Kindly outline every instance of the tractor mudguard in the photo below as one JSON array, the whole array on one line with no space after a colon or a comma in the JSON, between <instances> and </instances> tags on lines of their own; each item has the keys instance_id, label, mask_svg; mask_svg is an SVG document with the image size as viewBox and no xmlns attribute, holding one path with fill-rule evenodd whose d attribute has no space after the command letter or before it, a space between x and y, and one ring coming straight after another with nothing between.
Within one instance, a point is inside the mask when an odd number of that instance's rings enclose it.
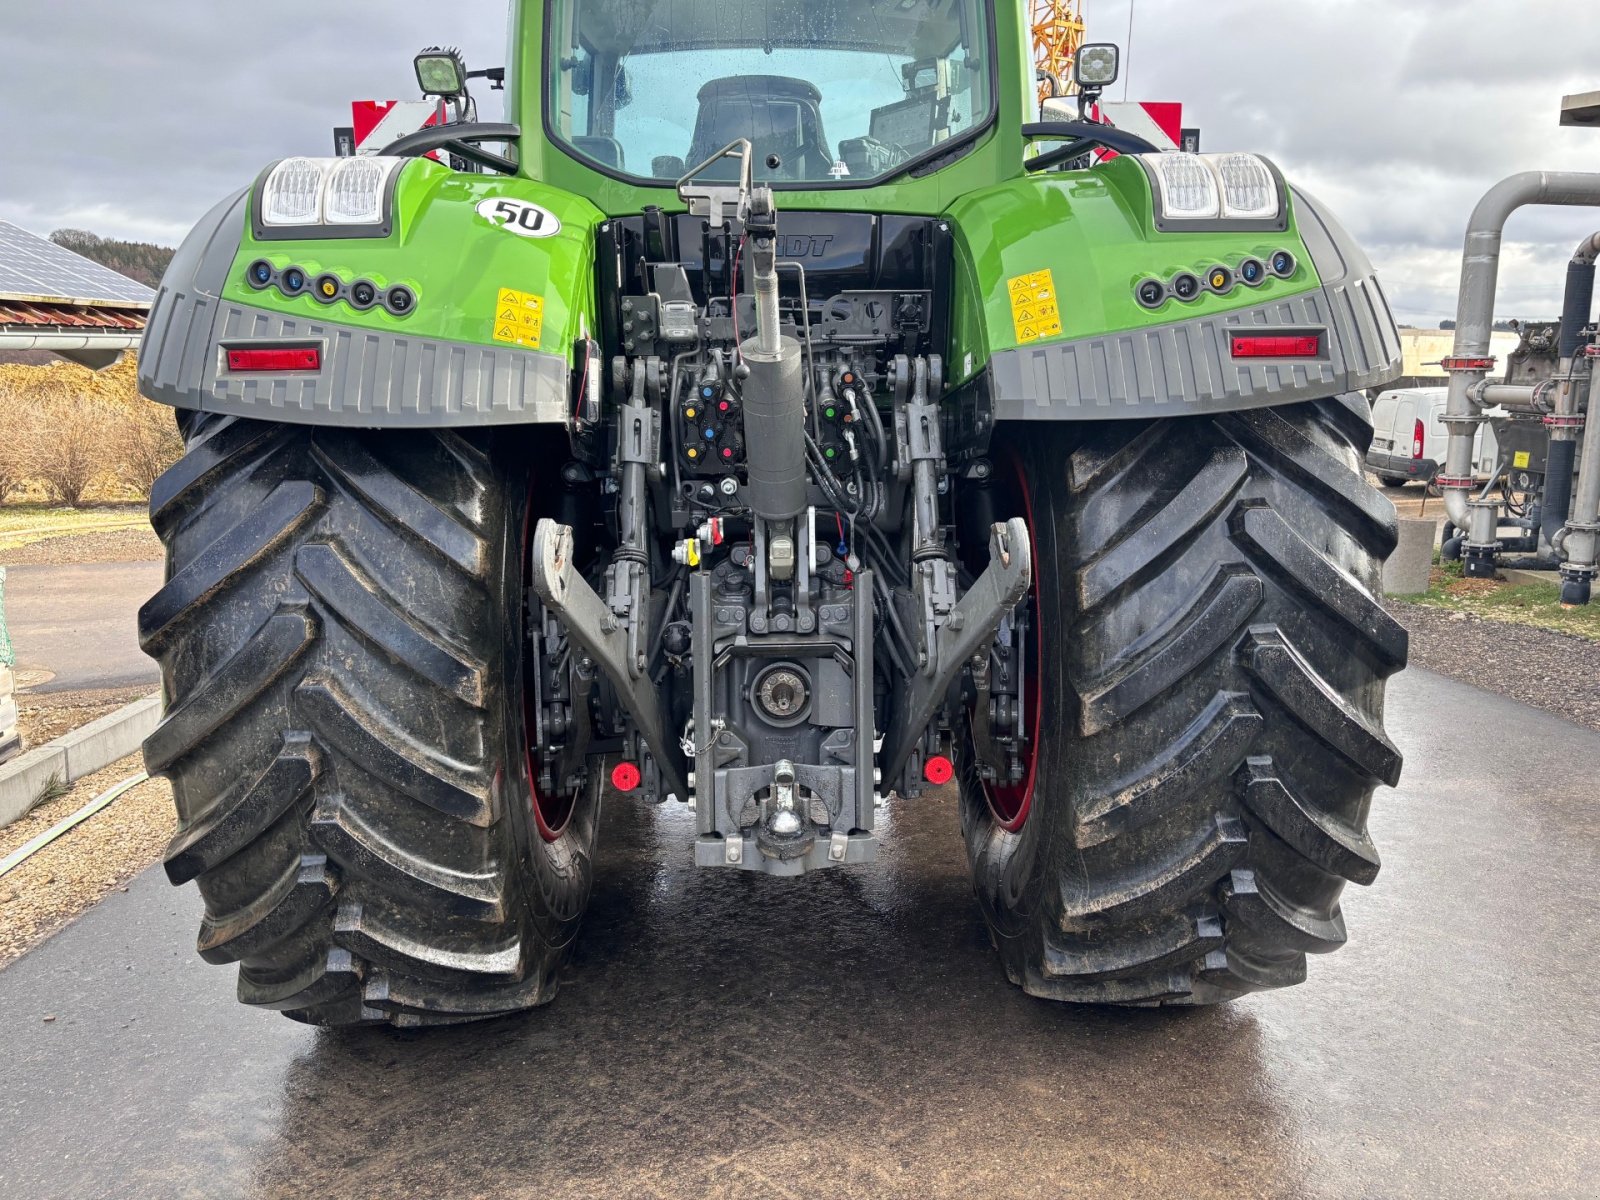
<instances>
[{"instance_id":1,"label":"tractor mudguard","mask_svg":"<svg viewBox=\"0 0 1600 1200\"><path fill-rule=\"evenodd\" d=\"M571 371L576 341L596 330L594 245L601 214L588 201L529 179L453 172L428 159L406 161L393 178L385 221L369 229L263 226L258 215L264 178L212 209L184 242L162 282L138 357L142 393L177 408L298 423L386 428L411 428L564 422L571 413ZM284 346L317 351L315 369L275 370L231 369L229 351Z\"/></svg>"},{"instance_id":2,"label":"tractor mudguard","mask_svg":"<svg viewBox=\"0 0 1600 1200\"><path fill-rule=\"evenodd\" d=\"M1327 210L1302 191L1285 186L1283 211L1276 221L1211 223L1192 232L1156 219L1151 178L1135 158L1124 156L1090 171L1034 174L973 193L950 206L957 259L950 362L964 428L980 435L996 420L1098 420L1206 414L1289 403L1383 385L1398 376L1403 358L1395 322L1368 258ZM1238 335L1318 337L1311 357L1240 357L1234 343ZM1163 286L1160 303L1141 302L1140 289L1149 280ZM1172 284L1185 274L1198 288L1182 299ZM1253 285L1242 277L1247 262L1264 268ZM1274 257L1285 251L1292 269L1274 272Z\"/></svg>"}]
</instances>

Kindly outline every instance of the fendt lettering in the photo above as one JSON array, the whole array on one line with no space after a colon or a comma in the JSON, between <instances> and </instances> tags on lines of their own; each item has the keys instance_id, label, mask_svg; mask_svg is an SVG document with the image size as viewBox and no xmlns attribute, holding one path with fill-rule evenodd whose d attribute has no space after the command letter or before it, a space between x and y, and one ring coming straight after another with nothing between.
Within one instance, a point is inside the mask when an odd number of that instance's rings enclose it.
<instances>
[{"instance_id":1,"label":"fendt lettering","mask_svg":"<svg viewBox=\"0 0 1600 1200\"><path fill-rule=\"evenodd\" d=\"M777 238L778 248L778 257L786 259L801 259L809 257L823 258L834 239L832 235L781 235Z\"/></svg>"}]
</instances>

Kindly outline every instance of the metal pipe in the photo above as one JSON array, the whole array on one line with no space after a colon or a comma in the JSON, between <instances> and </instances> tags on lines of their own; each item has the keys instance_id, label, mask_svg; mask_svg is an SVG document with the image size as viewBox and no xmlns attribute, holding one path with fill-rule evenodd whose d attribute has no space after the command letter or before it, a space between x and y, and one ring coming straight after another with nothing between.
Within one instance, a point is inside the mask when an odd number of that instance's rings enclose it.
<instances>
[{"instance_id":1,"label":"metal pipe","mask_svg":"<svg viewBox=\"0 0 1600 1200\"><path fill-rule=\"evenodd\" d=\"M1563 583L1575 585L1582 599L1574 598L1573 603L1588 603L1589 583L1596 573L1597 543L1597 525L1600 521L1600 420L1590 420L1585 427L1582 448L1582 461L1570 516L1565 527L1564 546L1568 559L1562 570ZM1563 601L1568 599L1564 585Z\"/></svg>"},{"instance_id":2,"label":"metal pipe","mask_svg":"<svg viewBox=\"0 0 1600 1200\"><path fill-rule=\"evenodd\" d=\"M1597 518L1595 507L1584 500L1586 484L1590 492L1600 487L1600 481L1583 479L1597 472L1587 455L1577 487L1577 521L1572 520L1573 478L1580 425L1579 411L1586 408L1592 382L1589 362L1581 357L1584 345L1583 332L1592 317L1596 267L1600 252L1600 231L1579 242L1568 267L1559 346L1560 360L1556 378L1559 385L1550 432L1550 444L1546 467L1546 504L1541 521L1544 537L1553 546L1566 547L1571 524L1592 526ZM1569 551L1570 581L1584 594L1595 569L1595 536L1590 532L1572 544L1578 556ZM1590 435L1587 430L1583 434L1586 444Z\"/></svg>"},{"instance_id":3,"label":"metal pipe","mask_svg":"<svg viewBox=\"0 0 1600 1200\"><path fill-rule=\"evenodd\" d=\"M1500 405L1513 406L1528 410L1532 409L1543 385L1519 385L1497 384L1485 382L1476 386L1471 393L1474 402L1484 407L1491 407Z\"/></svg>"},{"instance_id":4,"label":"metal pipe","mask_svg":"<svg viewBox=\"0 0 1600 1200\"><path fill-rule=\"evenodd\" d=\"M139 330L124 334L105 335L85 334L31 334L0 330L0 350L14 351L27 350L59 351L66 350L92 350L119 351L137 348L142 334Z\"/></svg>"},{"instance_id":5,"label":"metal pipe","mask_svg":"<svg viewBox=\"0 0 1600 1200\"><path fill-rule=\"evenodd\" d=\"M1496 507L1491 503L1478 504L1471 501L1473 448L1477 429L1483 418L1472 391L1485 381L1494 361L1489 357L1503 230L1510 215L1527 205L1600 206L1600 174L1569 172L1525 172L1505 179L1485 193L1470 218L1466 232L1453 354L1445 363L1451 377L1444 421L1449 430L1445 467L1438 481L1451 522L1467 530L1467 546L1492 550L1497 540Z\"/></svg>"}]
</instances>

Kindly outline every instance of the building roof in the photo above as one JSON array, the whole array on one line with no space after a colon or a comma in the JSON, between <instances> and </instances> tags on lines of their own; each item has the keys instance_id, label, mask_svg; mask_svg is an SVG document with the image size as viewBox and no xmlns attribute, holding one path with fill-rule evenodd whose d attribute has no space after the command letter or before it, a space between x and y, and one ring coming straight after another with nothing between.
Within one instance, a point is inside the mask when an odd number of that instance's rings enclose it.
<instances>
[{"instance_id":1,"label":"building roof","mask_svg":"<svg viewBox=\"0 0 1600 1200\"><path fill-rule=\"evenodd\" d=\"M6 221L0 219L0 302L15 301L46 305L95 306L148 309L156 294L144 285Z\"/></svg>"}]
</instances>

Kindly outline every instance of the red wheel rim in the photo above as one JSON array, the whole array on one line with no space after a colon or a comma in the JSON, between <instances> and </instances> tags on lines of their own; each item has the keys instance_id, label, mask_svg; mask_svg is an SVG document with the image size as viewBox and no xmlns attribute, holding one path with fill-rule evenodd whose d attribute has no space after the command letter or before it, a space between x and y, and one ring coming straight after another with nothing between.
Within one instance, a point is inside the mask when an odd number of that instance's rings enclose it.
<instances>
[{"instance_id":1,"label":"red wheel rim","mask_svg":"<svg viewBox=\"0 0 1600 1200\"><path fill-rule=\"evenodd\" d=\"M1008 456L1016 481L1030 535L1030 551L1033 567L1029 598L1032 602L1032 618L1029 631L1034 651L1034 661L1023 682L1022 695L1027 730L1022 752L1024 771L1021 782L1009 785L982 784L992 815L999 826L1009 832L1017 832L1023 827L1031 809L1036 777L1038 737L1040 717L1040 680L1043 662L1042 647L1042 623L1039 617L1039 565L1031 498L1020 457L1013 453Z\"/></svg>"},{"instance_id":2,"label":"red wheel rim","mask_svg":"<svg viewBox=\"0 0 1600 1200\"><path fill-rule=\"evenodd\" d=\"M516 601L523 625L519 639L522 653L522 714L524 727L525 767L531 808L539 834L547 842L554 842L562 836L575 808L575 796L545 796L539 788L539 757L536 750L537 716L534 710L534 689L531 682L539 668L534 641L527 628L529 583L531 579L531 534L534 522L532 508L533 486L530 480L522 536L522 578Z\"/></svg>"}]
</instances>

